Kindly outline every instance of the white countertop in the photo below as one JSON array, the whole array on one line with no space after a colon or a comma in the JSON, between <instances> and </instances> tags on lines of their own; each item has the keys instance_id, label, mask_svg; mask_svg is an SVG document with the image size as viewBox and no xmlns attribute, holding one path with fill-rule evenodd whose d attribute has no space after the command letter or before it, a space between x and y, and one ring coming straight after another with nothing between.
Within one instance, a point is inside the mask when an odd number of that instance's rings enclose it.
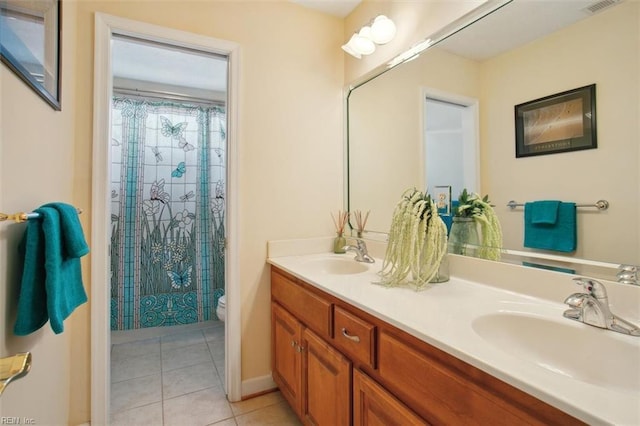
<instances>
[{"instance_id":1,"label":"white countertop","mask_svg":"<svg viewBox=\"0 0 640 426\"><path fill-rule=\"evenodd\" d=\"M339 298L478 368L590 424L640 425L640 338L599 329L563 318L562 314L567 305L451 276L450 282L433 285L421 292L403 288L388 288L372 284L378 280L377 272L381 269L382 260L378 259L365 272L347 275L332 275L308 267L309 262L317 259L334 257L351 259L352 255L324 254L270 257L268 262L322 290ZM638 376L638 380L630 379L631 386L621 387L597 384L577 379L565 371L559 372L541 362L536 362L509 348L491 343L474 331L473 323L477 318L497 313L542 317L567 323L562 326L575 327L575 333L610 333L605 336L617 345L632 349L624 355L635 357L635 366L629 374ZM605 357L604 352L602 357L595 356L594 370L602 363L616 363L615 359L599 359ZM577 346L575 358L593 354L583 354Z\"/></svg>"}]
</instances>

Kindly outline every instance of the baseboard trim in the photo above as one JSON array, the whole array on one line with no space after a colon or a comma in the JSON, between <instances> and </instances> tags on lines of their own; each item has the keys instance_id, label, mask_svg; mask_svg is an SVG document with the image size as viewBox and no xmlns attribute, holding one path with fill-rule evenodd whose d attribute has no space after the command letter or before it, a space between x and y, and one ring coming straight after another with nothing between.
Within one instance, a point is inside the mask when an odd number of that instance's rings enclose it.
<instances>
[{"instance_id":1,"label":"baseboard trim","mask_svg":"<svg viewBox=\"0 0 640 426\"><path fill-rule=\"evenodd\" d=\"M241 384L241 389L242 399L245 399L246 397L268 392L273 390L277 388L277 386L270 374L262 376L253 378L247 380L243 380Z\"/></svg>"}]
</instances>

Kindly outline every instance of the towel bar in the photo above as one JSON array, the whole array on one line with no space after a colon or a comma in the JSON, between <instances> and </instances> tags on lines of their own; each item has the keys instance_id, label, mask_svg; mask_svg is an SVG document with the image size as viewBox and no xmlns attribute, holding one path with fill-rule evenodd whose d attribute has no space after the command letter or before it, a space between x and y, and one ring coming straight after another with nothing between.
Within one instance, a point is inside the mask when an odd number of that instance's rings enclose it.
<instances>
[{"instance_id":1,"label":"towel bar","mask_svg":"<svg viewBox=\"0 0 640 426\"><path fill-rule=\"evenodd\" d=\"M605 200L599 200L594 204L576 204L576 207L585 207L596 208L599 210L603 211L608 209L609 207L609 202ZM517 207L521 207L525 205L522 203L517 203L516 201L512 200L507 203L507 207L511 208L512 210L516 208Z\"/></svg>"},{"instance_id":2,"label":"towel bar","mask_svg":"<svg viewBox=\"0 0 640 426\"><path fill-rule=\"evenodd\" d=\"M35 219L40 217L40 214L35 212L30 213L18 212L19 213L10 214L0 213L0 222L10 220L14 221L17 223L21 223L31 219ZM82 214L82 209L77 209L78 214Z\"/></svg>"}]
</instances>

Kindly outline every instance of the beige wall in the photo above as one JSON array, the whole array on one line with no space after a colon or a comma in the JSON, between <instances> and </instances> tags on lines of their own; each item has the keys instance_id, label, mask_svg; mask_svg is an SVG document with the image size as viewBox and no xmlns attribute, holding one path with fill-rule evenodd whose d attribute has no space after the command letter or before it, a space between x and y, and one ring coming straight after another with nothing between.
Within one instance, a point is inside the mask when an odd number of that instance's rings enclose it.
<instances>
[{"instance_id":1,"label":"beige wall","mask_svg":"<svg viewBox=\"0 0 640 426\"><path fill-rule=\"evenodd\" d=\"M332 226L328 212L342 206L342 112L340 108L343 66L341 49L342 20L312 11L288 2L131 2L109 2L81 1L78 6L77 88L78 92L76 175L86 184L78 187L79 197L86 206L90 204L92 92L93 30L94 12L100 12L236 42L241 46L239 117L239 203L240 283L242 302L242 380L269 375L271 371L270 343L269 268L265 265L267 240L325 235L331 232ZM84 383L83 392L77 394L76 409L86 410L88 406L88 369L76 378Z\"/></svg>"},{"instance_id":2,"label":"beige wall","mask_svg":"<svg viewBox=\"0 0 640 426\"><path fill-rule=\"evenodd\" d=\"M523 213L521 209L511 213L505 205L511 198L521 202L540 199L572 200L581 203L592 203L602 198L611 202L610 210L601 213L580 209L578 215L578 242L577 257L613 262L638 263L640 258L638 248L639 232L639 206L638 165L640 130L638 119L640 84L640 46L638 40L640 24L640 2L625 2L557 33L483 63L481 68L483 95L481 112L482 146L482 192L490 194L504 229L513 230L504 234L504 247L522 248ZM516 159L514 144L514 105L556 93L588 85L596 83L598 149Z\"/></svg>"},{"instance_id":3,"label":"beige wall","mask_svg":"<svg viewBox=\"0 0 640 426\"><path fill-rule=\"evenodd\" d=\"M68 201L84 209L82 220L88 240L90 236L94 12L100 12L237 42L241 47L240 111L239 118L239 194L240 284L242 300L242 358L243 380L270 375L269 276L265 261L267 240L329 235L334 230L328 212L342 207L342 91L346 75L355 78L400 51L418 27L426 35L478 2L368 3L353 16L380 8L395 19L403 35L378 55L346 68L340 46L345 42L345 27L363 25L314 12L289 2L251 1L115 1L65 0L63 15L63 112L54 112L3 65L1 69L0 211L29 210L50 200ZM0 270L7 271L0 282L3 298L2 355L28 349L34 353L34 368L26 378L12 384L0 401L1 415L33 416L38 424L78 424L90 419L90 316L87 304L74 313L64 334L54 337L47 328L28 339L17 339L12 336L17 276L15 249L24 225L1 224L0 243ZM88 294L90 278L89 260L82 260Z\"/></svg>"},{"instance_id":4,"label":"beige wall","mask_svg":"<svg viewBox=\"0 0 640 426\"><path fill-rule=\"evenodd\" d=\"M2 65L2 76L2 211L28 210L53 199L69 201L85 209L83 225L90 239L93 49L93 18L96 11L234 41L241 45L239 169L240 191L240 283L242 299L242 358L243 380L270 374L270 329L268 269L265 265L266 240L327 235L333 228L328 212L342 207L342 125L341 96L343 84L342 37L342 20L285 2L104 2L67 0L64 13L63 113L55 113ZM78 424L90 419L90 315L86 305L74 314L68 332L56 337L46 328L34 338L16 339L10 334L15 314L11 304L3 304L4 317L8 319L2 329L3 355L21 350L31 350L34 355L34 368L26 378L15 383L2 398L2 414L35 417L38 424ZM2 281L3 300L15 300L15 247L24 225L3 225L0 256L6 276ZM85 283L89 293L89 263L84 259Z\"/></svg>"},{"instance_id":5,"label":"beige wall","mask_svg":"<svg viewBox=\"0 0 640 426\"><path fill-rule=\"evenodd\" d=\"M63 2L63 13L65 21L62 42L62 112L56 112L2 63L0 71L0 211L7 213L31 210L46 202L59 201L74 204L78 202L74 192L75 124L75 52L76 37L75 6L70 2ZM0 319L0 356L4 357L29 350L33 357L32 370L27 376L10 384L0 399L0 415L34 419L36 424L65 424L69 416L69 394L73 357L71 350L75 346L86 347L87 339L76 334L77 317L88 317L88 304L81 306L65 324L65 332L55 336L48 324L28 337L17 337L13 335L19 286L19 275L17 247L26 225L0 221ZM87 230L89 215L82 215L82 223ZM82 262L86 271L88 263L86 256Z\"/></svg>"}]
</instances>

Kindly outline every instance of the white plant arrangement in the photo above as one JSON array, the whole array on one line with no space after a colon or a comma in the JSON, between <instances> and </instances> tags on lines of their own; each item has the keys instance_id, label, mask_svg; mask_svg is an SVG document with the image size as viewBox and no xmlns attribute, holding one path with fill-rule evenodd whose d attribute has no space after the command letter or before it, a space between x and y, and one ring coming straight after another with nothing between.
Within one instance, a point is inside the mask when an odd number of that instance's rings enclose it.
<instances>
[{"instance_id":1,"label":"white plant arrangement","mask_svg":"<svg viewBox=\"0 0 640 426\"><path fill-rule=\"evenodd\" d=\"M490 260L499 260L500 258L503 237L500 224L497 216L489 201L488 195L482 198L477 193L468 193L465 187L459 198L459 204L454 214L457 217L465 217L472 218L480 224L481 242L481 246L478 252L478 257Z\"/></svg>"},{"instance_id":2,"label":"white plant arrangement","mask_svg":"<svg viewBox=\"0 0 640 426\"><path fill-rule=\"evenodd\" d=\"M417 290L424 289L436 275L447 248L447 227L437 213L437 209L431 197L415 189L410 189L405 192L394 210L388 244L380 275L382 281L375 283L387 286L407 286Z\"/></svg>"}]
</instances>

